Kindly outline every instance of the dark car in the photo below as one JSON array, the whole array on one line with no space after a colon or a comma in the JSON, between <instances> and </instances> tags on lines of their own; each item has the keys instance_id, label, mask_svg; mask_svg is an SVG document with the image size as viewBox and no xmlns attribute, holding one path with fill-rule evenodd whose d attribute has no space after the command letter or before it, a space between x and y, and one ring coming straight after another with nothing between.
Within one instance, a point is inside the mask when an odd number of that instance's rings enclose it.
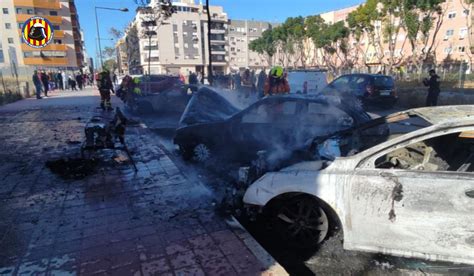
<instances>
[{"instance_id":1,"label":"dark car","mask_svg":"<svg viewBox=\"0 0 474 276\"><path fill-rule=\"evenodd\" d=\"M341 101L333 102L325 97L318 97L291 95L267 97L241 110L230 104L227 100L211 89L202 88L194 94L182 116L181 127L177 129L174 143L178 145L184 157L202 162L207 160L213 155L220 155L244 162L248 162L255 159L258 151L266 150L269 158L285 158L295 150L311 143L314 138L350 128L370 120L370 116L356 105Z\"/></svg>"},{"instance_id":2,"label":"dark car","mask_svg":"<svg viewBox=\"0 0 474 276\"><path fill-rule=\"evenodd\" d=\"M343 95L345 94L349 94L358 98L366 108L390 108L394 106L398 99L397 93L396 92L394 79L390 76L375 74L350 74L346 75L342 75L330 83L322 92L324 94L330 94L339 93Z\"/></svg>"},{"instance_id":3,"label":"dark car","mask_svg":"<svg viewBox=\"0 0 474 276\"><path fill-rule=\"evenodd\" d=\"M126 90L122 87L127 85L121 84L118 90L120 96L131 110L140 113L163 112L183 112L191 96L188 90L196 91L198 88L185 85L177 76L157 75L135 77L138 79L138 83L131 83ZM135 88L139 88L139 93L135 93Z\"/></svg>"}]
</instances>

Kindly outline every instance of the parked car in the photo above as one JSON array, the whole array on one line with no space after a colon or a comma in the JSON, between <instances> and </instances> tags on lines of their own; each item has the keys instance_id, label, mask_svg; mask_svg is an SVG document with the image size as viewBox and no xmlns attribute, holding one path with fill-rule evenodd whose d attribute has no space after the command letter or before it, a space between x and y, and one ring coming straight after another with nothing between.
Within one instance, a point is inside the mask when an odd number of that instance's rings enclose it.
<instances>
[{"instance_id":1,"label":"parked car","mask_svg":"<svg viewBox=\"0 0 474 276\"><path fill-rule=\"evenodd\" d=\"M474 264L474 106L448 106L444 107L413 109L376 120L380 123L405 124L414 127L413 131L400 135L353 155L341 149L341 156L332 161L328 159L299 163L278 171L266 173L246 190L243 200L250 210L260 209L273 226L273 231L282 237L282 241L301 246L316 246L338 229L343 233L345 249L380 253L433 260ZM336 136L327 139L351 139L355 134L346 137ZM415 119L418 123L409 123Z\"/></svg>"},{"instance_id":2,"label":"parked car","mask_svg":"<svg viewBox=\"0 0 474 276\"><path fill-rule=\"evenodd\" d=\"M348 75L343 75L331 82L328 86L323 89L322 93L328 95L337 93L340 94L349 94L358 98L366 108L392 108L398 100L398 97L396 92L394 79L390 76L375 74L350 74Z\"/></svg>"},{"instance_id":3,"label":"parked car","mask_svg":"<svg viewBox=\"0 0 474 276\"><path fill-rule=\"evenodd\" d=\"M158 75L151 75L149 76L135 76L135 78L139 80L137 84L130 84L129 89L124 89L122 83L117 90L120 97L132 111L139 113L166 112L175 112L182 113L191 97L192 91L197 91L197 87L186 85L180 80L178 76ZM134 93L133 91L136 86L140 89L140 93Z\"/></svg>"},{"instance_id":4,"label":"parked car","mask_svg":"<svg viewBox=\"0 0 474 276\"><path fill-rule=\"evenodd\" d=\"M277 160L285 157L293 151L311 142L314 137L323 136L338 130L347 129L370 120L370 116L356 105L345 102L337 101L332 102L324 97L307 97L296 95L279 96L267 97L242 110L235 107L216 92L208 88L203 88L194 94L181 118L181 127L177 129L174 143L178 145L183 156L187 159L193 159L202 162L206 161L213 155L225 156L245 162L255 159L258 151L265 150L272 154L270 158ZM367 133L367 137L371 135L381 135L386 134L388 130L378 133Z\"/></svg>"}]
</instances>

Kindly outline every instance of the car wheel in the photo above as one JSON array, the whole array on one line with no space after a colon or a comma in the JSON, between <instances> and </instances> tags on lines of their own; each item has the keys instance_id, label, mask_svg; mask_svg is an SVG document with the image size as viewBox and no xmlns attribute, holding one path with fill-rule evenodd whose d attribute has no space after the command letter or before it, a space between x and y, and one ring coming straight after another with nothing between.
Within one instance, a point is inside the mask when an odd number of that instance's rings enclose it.
<instances>
[{"instance_id":1,"label":"car wheel","mask_svg":"<svg viewBox=\"0 0 474 276\"><path fill-rule=\"evenodd\" d=\"M194 155L193 159L198 162L202 162L201 163L208 161L211 157L211 152L210 147L203 143L201 143L194 147L193 151Z\"/></svg>"},{"instance_id":2,"label":"car wheel","mask_svg":"<svg viewBox=\"0 0 474 276\"><path fill-rule=\"evenodd\" d=\"M308 196L298 196L287 199L286 201L280 201L277 207L274 208L271 219L272 225L280 238L286 241L287 245L294 247L303 248L314 247L322 243L328 235L330 227L330 223L326 213L316 200Z\"/></svg>"}]
</instances>

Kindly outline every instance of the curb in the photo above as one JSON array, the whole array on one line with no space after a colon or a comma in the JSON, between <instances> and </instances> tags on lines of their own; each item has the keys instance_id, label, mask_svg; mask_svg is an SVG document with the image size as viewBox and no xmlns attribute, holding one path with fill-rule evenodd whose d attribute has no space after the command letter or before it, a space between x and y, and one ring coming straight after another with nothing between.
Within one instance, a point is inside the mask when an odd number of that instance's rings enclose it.
<instances>
[{"instance_id":1,"label":"curb","mask_svg":"<svg viewBox=\"0 0 474 276\"><path fill-rule=\"evenodd\" d=\"M238 221L234 216L231 216L229 220L225 220L231 229L233 233L237 235L244 243L251 253L268 269L260 274L262 275L269 276L285 276L289 275L287 271L256 241Z\"/></svg>"}]
</instances>

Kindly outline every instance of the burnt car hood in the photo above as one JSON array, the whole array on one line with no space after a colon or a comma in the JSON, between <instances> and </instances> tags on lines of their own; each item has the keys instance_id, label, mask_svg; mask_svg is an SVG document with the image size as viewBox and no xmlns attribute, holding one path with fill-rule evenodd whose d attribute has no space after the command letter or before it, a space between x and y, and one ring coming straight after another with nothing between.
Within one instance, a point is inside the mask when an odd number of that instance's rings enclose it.
<instances>
[{"instance_id":1,"label":"burnt car hood","mask_svg":"<svg viewBox=\"0 0 474 276\"><path fill-rule=\"evenodd\" d=\"M220 122L229 118L233 115L241 111L241 110L236 107L215 91L207 87L202 87L195 93L194 93L187 106L180 120L179 125L180 128L198 124Z\"/></svg>"}]
</instances>

